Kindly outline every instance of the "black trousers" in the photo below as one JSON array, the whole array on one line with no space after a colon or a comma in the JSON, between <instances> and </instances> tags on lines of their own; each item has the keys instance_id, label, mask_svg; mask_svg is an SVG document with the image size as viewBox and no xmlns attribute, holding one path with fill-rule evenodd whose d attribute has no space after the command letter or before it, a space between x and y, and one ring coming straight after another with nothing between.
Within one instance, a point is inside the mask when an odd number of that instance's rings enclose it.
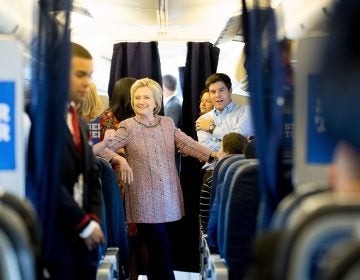
<instances>
[{"instance_id":1,"label":"black trousers","mask_svg":"<svg viewBox=\"0 0 360 280\"><path fill-rule=\"evenodd\" d=\"M43 260L44 266L50 274L50 279L61 280L76 280L81 279L92 280L96 279L97 268L100 257L100 247L89 251L85 245L84 241L80 237L75 240L69 241L62 238L56 238L55 243L56 245L49 260ZM44 277L42 269L38 272L42 275L37 278L42 279L48 279Z\"/></svg>"},{"instance_id":2,"label":"black trousers","mask_svg":"<svg viewBox=\"0 0 360 280\"><path fill-rule=\"evenodd\" d=\"M147 276L149 280L175 280L175 276L174 276L172 259L169 240L166 224L165 223L153 224L149 224L141 223L137 224L138 228L138 232L143 239L148 252L149 257L149 261L148 274Z\"/></svg>"}]
</instances>

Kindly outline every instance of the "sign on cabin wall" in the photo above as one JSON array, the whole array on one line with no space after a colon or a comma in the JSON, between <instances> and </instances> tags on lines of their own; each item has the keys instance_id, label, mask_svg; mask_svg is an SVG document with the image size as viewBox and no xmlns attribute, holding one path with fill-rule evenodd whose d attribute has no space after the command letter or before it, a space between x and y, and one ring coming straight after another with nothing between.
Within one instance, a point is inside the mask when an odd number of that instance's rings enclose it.
<instances>
[{"instance_id":1,"label":"sign on cabin wall","mask_svg":"<svg viewBox=\"0 0 360 280\"><path fill-rule=\"evenodd\" d=\"M88 125L89 131L91 138L93 144L95 144L99 142L100 140L100 120L98 116L94 121L89 123Z\"/></svg>"},{"instance_id":2,"label":"sign on cabin wall","mask_svg":"<svg viewBox=\"0 0 360 280\"><path fill-rule=\"evenodd\" d=\"M15 83L13 82L0 81L0 156L0 170L14 170L16 166L15 151L15 87Z\"/></svg>"},{"instance_id":3,"label":"sign on cabin wall","mask_svg":"<svg viewBox=\"0 0 360 280\"><path fill-rule=\"evenodd\" d=\"M321 89L318 75L312 74L308 76L308 116L307 123L308 121L307 130L307 163L315 163L324 164L331 163L332 159L333 152L335 148L336 142L329 134L325 125L324 120L322 101L320 97L320 91Z\"/></svg>"},{"instance_id":4,"label":"sign on cabin wall","mask_svg":"<svg viewBox=\"0 0 360 280\"><path fill-rule=\"evenodd\" d=\"M23 125L25 117L23 100L24 98L24 78L23 49L20 43L12 36L1 35L0 38L0 59L1 63L0 72L0 187L3 191L12 193L20 197L25 197L25 160L27 141L26 127Z\"/></svg>"}]
</instances>

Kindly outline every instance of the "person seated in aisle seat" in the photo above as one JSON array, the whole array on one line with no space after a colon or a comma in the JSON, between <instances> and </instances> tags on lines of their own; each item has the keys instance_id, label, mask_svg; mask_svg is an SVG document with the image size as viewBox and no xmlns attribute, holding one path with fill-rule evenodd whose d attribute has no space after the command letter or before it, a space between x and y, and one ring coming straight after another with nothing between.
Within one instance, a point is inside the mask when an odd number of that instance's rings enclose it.
<instances>
[{"instance_id":1,"label":"person seated in aisle seat","mask_svg":"<svg viewBox=\"0 0 360 280\"><path fill-rule=\"evenodd\" d=\"M360 112L358 106L360 102L360 96L359 92L360 84L360 42L354 35L360 33L360 28L357 11L360 9L360 2L355 0L343 0L337 2L329 22L329 34L323 52L322 63L319 71L321 82L321 87L319 93L319 97L321 101L324 125L329 136L336 140L337 144L334 152L333 161L329 174L329 180L330 188L334 191L335 195L346 198L354 198L359 199L358 195L360 191L360 136L359 125L356 123L360 116ZM339 21L343 24L338 25Z\"/></svg>"},{"instance_id":2,"label":"person seated in aisle seat","mask_svg":"<svg viewBox=\"0 0 360 280\"><path fill-rule=\"evenodd\" d=\"M346 141L342 140L337 145L334 154L334 158L329 170L329 182L330 188L334 193L338 197L346 199L355 199L360 201L360 152L353 145Z\"/></svg>"},{"instance_id":3,"label":"person seated in aisle seat","mask_svg":"<svg viewBox=\"0 0 360 280\"><path fill-rule=\"evenodd\" d=\"M218 153L218 158L219 160L229 155L238 154L243 154L245 148L247 144L247 139L240 134L235 132L232 132L227 134L222 138L221 147ZM213 176L210 176L203 184L201 189L200 198L200 210L199 215L200 225L200 229L202 233L206 233L209 219L210 209L210 199L211 191L213 180Z\"/></svg>"},{"instance_id":4,"label":"person seated in aisle seat","mask_svg":"<svg viewBox=\"0 0 360 280\"><path fill-rule=\"evenodd\" d=\"M251 139L248 139L248 141L246 145L245 146L244 151L244 155L246 159L254 159L258 157L256 157L255 144L255 138L252 137Z\"/></svg>"}]
</instances>

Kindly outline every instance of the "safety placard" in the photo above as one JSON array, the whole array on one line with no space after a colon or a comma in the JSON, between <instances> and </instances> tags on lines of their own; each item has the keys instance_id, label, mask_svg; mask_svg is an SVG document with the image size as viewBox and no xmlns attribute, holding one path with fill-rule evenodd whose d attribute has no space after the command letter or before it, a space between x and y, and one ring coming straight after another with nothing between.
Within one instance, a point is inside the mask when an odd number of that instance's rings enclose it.
<instances>
[{"instance_id":1,"label":"safety placard","mask_svg":"<svg viewBox=\"0 0 360 280\"><path fill-rule=\"evenodd\" d=\"M0 170L14 170L16 166L15 151L15 87L15 83L7 81L0 81Z\"/></svg>"}]
</instances>

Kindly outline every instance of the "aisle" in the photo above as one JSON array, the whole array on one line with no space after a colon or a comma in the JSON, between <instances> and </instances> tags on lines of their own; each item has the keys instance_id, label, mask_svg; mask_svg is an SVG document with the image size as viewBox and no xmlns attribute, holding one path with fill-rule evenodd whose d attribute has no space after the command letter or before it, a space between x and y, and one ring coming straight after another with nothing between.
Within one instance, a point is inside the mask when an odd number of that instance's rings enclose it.
<instances>
[{"instance_id":1,"label":"aisle","mask_svg":"<svg viewBox=\"0 0 360 280\"><path fill-rule=\"evenodd\" d=\"M179 271L175 271L175 274L176 280L199 280L200 276L199 273L195 273ZM147 277L143 275L140 275L138 278L138 280L147 280Z\"/></svg>"}]
</instances>

